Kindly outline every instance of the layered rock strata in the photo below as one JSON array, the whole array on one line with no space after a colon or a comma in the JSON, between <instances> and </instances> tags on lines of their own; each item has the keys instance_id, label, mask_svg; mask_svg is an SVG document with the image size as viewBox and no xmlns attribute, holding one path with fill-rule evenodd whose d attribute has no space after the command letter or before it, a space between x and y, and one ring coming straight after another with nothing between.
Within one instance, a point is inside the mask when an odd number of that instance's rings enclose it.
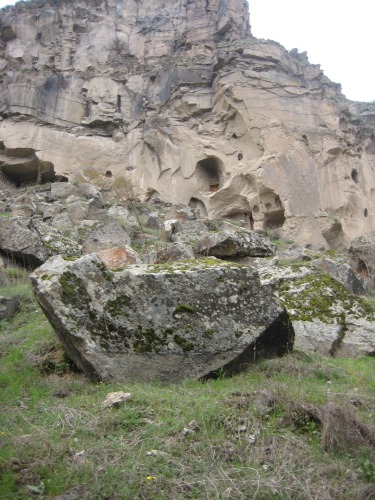
<instances>
[{"instance_id":1,"label":"layered rock strata","mask_svg":"<svg viewBox=\"0 0 375 500\"><path fill-rule=\"evenodd\" d=\"M226 373L239 372L259 358L280 355L290 351L293 345L293 331L286 310L279 305L269 289L260 285L256 270L225 264L215 259L206 259L151 266L129 266L122 270L111 270L95 255L88 255L72 262L57 255L36 270L32 278L35 294L44 312L59 336L69 357L91 377L105 380L134 378L150 380L157 378L171 383L182 378L205 378L219 372Z\"/></svg>"},{"instance_id":2,"label":"layered rock strata","mask_svg":"<svg viewBox=\"0 0 375 500\"><path fill-rule=\"evenodd\" d=\"M317 65L309 64L306 55L294 50L288 52L276 42L257 39L251 36L247 4L240 0L165 0L161 2L126 0L96 0L91 2L63 0L31 0L1 10L0 79L0 138L7 150L34 149L40 162L53 162L57 174L82 181L95 170L101 178L124 176L134 185L140 197L189 204L205 215L244 220L249 227L275 230L299 243L317 247L346 248L350 239L375 231L375 105L349 102L340 92L340 86L331 82Z\"/></svg>"}]
</instances>

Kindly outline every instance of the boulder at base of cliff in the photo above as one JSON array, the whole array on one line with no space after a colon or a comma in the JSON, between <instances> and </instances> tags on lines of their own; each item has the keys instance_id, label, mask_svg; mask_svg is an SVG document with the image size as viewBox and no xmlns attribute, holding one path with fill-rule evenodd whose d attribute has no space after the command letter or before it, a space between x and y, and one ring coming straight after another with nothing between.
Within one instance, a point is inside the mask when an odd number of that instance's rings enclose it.
<instances>
[{"instance_id":1,"label":"boulder at base of cliff","mask_svg":"<svg viewBox=\"0 0 375 500\"><path fill-rule=\"evenodd\" d=\"M218 373L234 373L242 370L259 358L283 355L292 349L294 333L288 316L267 287L261 285L256 270L222 262L216 259L200 259L160 265L134 265L120 271L112 271L93 253L72 261L55 255L33 273L32 280L36 297L63 344L68 356L93 379L118 380L133 378L146 380L159 379L170 383L187 377L196 379L214 376Z\"/></svg>"}]
</instances>

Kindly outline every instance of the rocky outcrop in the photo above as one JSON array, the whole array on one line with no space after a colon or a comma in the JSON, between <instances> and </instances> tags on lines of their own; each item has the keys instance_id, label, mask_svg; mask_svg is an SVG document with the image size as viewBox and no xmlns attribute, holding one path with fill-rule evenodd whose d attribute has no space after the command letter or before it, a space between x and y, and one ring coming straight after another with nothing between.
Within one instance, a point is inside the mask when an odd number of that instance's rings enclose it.
<instances>
[{"instance_id":1,"label":"rocky outcrop","mask_svg":"<svg viewBox=\"0 0 375 500\"><path fill-rule=\"evenodd\" d=\"M4 185L7 187L14 187L14 188L54 181L56 177L53 164L49 161L44 161L39 158L36 151L31 148L18 147L14 148L8 148L4 146L4 142L0 141L0 185Z\"/></svg>"},{"instance_id":2,"label":"rocky outcrop","mask_svg":"<svg viewBox=\"0 0 375 500\"><path fill-rule=\"evenodd\" d=\"M331 82L317 65L310 65L306 56L294 50L288 52L276 42L259 40L251 36L247 4L239 0L176 1L166 0L161 6L150 0L96 0L88 4L82 0L31 0L1 10L0 93L0 136L6 151L35 150L40 162L52 162L57 174L84 182L95 174L101 182L114 182L123 175L142 198L189 204L203 216L230 217L256 229L262 228L314 248L346 248L352 238L375 232L375 161L375 104L353 103L342 97L339 85Z\"/></svg>"},{"instance_id":3,"label":"rocky outcrop","mask_svg":"<svg viewBox=\"0 0 375 500\"><path fill-rule=\"evenodd\" d=\"M63 254L68 256L81 254L81 247L76 242L65 237L58 231L53 229L43 222L35 220L33 221L26 217L5 217L0 227L0 251L10 258L26 266L36 267L47 260L50 256L58 254Z\"/></svg>"},{"instance_id":4,"label":"rocky outcrop","mask_svg":"<svg viewBox=\"0 0 375 500\"><path fill-rule=\"evenodd\" d=\"M257 257L264 257L274 255L275 248L270 239L255 232L236 226L224 221L215 221L208 219L201 219L197 220L189 220L182 222L175 220L167 220L165 223L166 237L177 244L191 246L196 255L211 256L222 258Z\"/></svg>"},{"instance_id":5,"label":"rocky outcrop","mask_svg":"<svg viewBox=\"0 0 375 500\"><path fill-rule=\"evenodd\" d=\"M259 271L261 282L273 288L277 297L286 308L291 318L295 333L295 345L297 349L317 351L324 355L356 357L366 355L374 355L375 339L375 317L373 308L362 298L354 295L350 285L345 279L347 275L346 265L342 263L343 258L337 255L335 260L331 258L311 258L311 262L282 263L279 259L280 266L277 266L277 258L272 262L263 261L259 263ZM335 273L336 280L327 274L320 271L319 267L328 260L330 265L327 270ZM360 284L360 279L352 272L349 276L356 279Z\"/></svg>"},{"instance_id":6,"label":"rocky outcrop","mask_svg":"<svg viewBox=\"0 0 375 500\"><path fill-rule=\"evenodd\" d=\"M74 261L56 256L35 271L32 280L36 297L63 344L68 356L91 377L107 380L135 378L150 380L155 378L172 383L183 378L206 378L219 373L234 373L244 369L258 358L281 355L291 350L293 343L293 332L288 316L267 287L262 287L255 269L226 264L214 259L176 262L172 264L141 266L130 266L122 270L111 270L95 255L87 255Z\"/></svg>"},{"instance_id":7,"label":"rocky outcrop","mask_svg":"<svg viewBox=\"0 0 375 500\"><path fill-rule=\"evenodd\" d=\"M350 245L349 252L351 259L351 263L356 272L362 276L372 290L375 286L375 235L370 236L363 236L352 241Z\"/></svg>"}]
</instances>

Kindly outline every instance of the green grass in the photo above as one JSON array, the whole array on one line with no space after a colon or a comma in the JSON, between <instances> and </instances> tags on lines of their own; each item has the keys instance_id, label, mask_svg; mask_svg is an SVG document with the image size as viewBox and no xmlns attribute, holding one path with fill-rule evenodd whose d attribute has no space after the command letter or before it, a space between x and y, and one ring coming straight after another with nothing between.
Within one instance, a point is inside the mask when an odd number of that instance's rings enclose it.
<instances>
[{"instance_id":1,"label":"green grass","mask_svg":"<svg viewBox=\"0 0 375 500\"><path fill-rule=\"evenodd\" d=\"M51 327L31 297L26 273L8 270L9 283L0 289L0 294L10 296L23 290L20 313L1 324L0 377L0 498L9 499L39 498L51 499L58 495L70 493L71 499L201 499L206 498L303 499L308 498L331 499L358 498L366 492L369 499L374 486L375 450L369 439L353 440L345 423L346 415L351 429L359 422L368 430L373 424L375 409L375 358L338 359L295 353L283 358L260 362L246 373L232 378L222 378L204 384L192 381L167 386L133 381L107 384L90 382L80 373L73 371L60 348ZM107 393L122 390L132 393L132 399L120 408L103 408L103 402ZM328 418L340 416L340 425L329 425ZM332 415L326 408L333 406Z\"/></svg>"}]
</instances>

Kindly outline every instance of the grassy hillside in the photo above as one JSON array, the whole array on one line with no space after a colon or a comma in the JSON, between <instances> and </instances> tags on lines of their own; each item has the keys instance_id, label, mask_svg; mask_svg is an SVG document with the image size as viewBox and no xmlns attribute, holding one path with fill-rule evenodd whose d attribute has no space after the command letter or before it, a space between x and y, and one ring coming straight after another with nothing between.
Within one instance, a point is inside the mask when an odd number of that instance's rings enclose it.
<instances>
[{"instance_id":1,"label":"grassy hillside","mask_svg":"<svg viewBox=\"0 0 375 500\"><path fill-rule=\"evenodd\" d=\"M78 373L64 356L52 330L32 297L27 272L9 267L5 272L0 295L20 297L19 313L0 324L0 498L9 499L39 498L82 499L217 499L375 499L375 359L326 359L316 355L297 352L281 359L262 361L247 373L202 384L190 381L168 386L135 382L104 384L94 384ZM131 392L132 398L120 408L105 408L102 403L108 393L120 390Z\"/></svg>"}]
</instances>

